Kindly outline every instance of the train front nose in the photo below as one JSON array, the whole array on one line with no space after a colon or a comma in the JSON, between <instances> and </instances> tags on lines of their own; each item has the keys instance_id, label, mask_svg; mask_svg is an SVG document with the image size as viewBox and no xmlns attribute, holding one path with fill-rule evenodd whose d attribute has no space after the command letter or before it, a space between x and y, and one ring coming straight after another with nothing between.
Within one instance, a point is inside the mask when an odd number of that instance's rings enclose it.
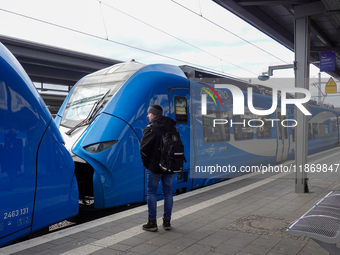
<instances>
[{"instance_id":1,"label":"train front nose","mask_svg":"<svg viewBox=\"0 0 340 255\"><path fill-rule=\"evenodd\" d=\"M71 151L76 167L75 171L79 186L80 200L86 203L94 201L94 207L99 209L129 204L144 201L144 187L145 173L140 156L139 145L140 143L135 131L128 123L121 119L105 113L101 113L89 126L80 128L71 134L64 138L66 143L73 143L67 144L67 148ZM62 133L68 132L64 129Z\"/></svg>"}]
</instances>

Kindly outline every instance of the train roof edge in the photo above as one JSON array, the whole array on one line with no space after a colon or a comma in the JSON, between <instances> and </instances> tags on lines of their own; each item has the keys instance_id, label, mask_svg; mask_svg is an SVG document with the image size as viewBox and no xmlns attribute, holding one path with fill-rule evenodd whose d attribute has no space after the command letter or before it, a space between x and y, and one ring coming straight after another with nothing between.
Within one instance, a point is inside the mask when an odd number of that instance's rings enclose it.
<instances>
[{"instance_id":1,"label":"train roof edge","mask_svg":"<svg viewBox=\"0 0 340 255\"><path fill-rule=\"evenodd\" d=\"M253 84L244 80L243 80L222 74L210 71L195 67L187 65L180 66L180 68L186 75L189 80L203 81L205 79L212 79L210 83L217 84L221 84L225 83L225 79L232 80L237 83L236 84L241 90L246 91L248 87L252 87L254 93L270 96L272 96L272 87L257 84ZM335 109L334 105L328 104L319 105L316 100L309 100L309 104L312 105L326 108L331 109ZM287 92L288 98L296 98L293 94ZM279 97L280 99L280 94Z\"/></svg>"}]
</instances>

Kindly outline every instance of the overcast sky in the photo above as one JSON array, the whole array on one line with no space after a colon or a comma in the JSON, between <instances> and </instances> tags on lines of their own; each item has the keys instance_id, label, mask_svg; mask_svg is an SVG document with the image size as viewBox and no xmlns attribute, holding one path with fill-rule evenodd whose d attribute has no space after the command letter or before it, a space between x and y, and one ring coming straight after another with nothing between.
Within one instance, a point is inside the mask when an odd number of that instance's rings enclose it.
<instances>
[{"instance_id":1,"label":"overcast sky","mask_svg":"<svg viewBox=\"0 0 340 255\"><path fill-rule=\"evenodd\" d=\"M267 70L269 65L281 65L294 63L294 54L283 46L210 0L72 0L0 0L0 34L64 48L123 61L129 61L133 59L144 64L163 63L178 65L188 64L242 78L251 78L253 82L259 82L256 77ZM274 77L294 77L293 69L274 71ZM317 77L318 69L311 67L311 77Z\"/></svg>"}]
</instances>

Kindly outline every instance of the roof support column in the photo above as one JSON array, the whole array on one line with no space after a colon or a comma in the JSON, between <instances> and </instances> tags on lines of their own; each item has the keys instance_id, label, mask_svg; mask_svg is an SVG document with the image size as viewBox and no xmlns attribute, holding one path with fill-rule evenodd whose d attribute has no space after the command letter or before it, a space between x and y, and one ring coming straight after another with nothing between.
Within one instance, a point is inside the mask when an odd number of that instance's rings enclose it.
<instances>
[{"instance_id":1,"label":"roof support column","mask_svg":"<svg viewBox=\"0 0 340 255\"><path fill-rule=\"evenodd\" d=\"M295 59L296 63L295 78L295 87L299 88L303 88L309 90L309 79L310 47L310 18L307 16L295 19ZM304 170L304 167L307 162L308 142L308 121L306 116L295 106L295 118L298 123L295 129L295 156L296 172L295 193L302 193L307 192L305 189L307 174ZM300 93L296 93L296 98L303 98L306 96ZM298 10L296 10L295 15L298 16L297 14ZM307 109L308 105L304 105Z\"/></svg>"}]
</instances>

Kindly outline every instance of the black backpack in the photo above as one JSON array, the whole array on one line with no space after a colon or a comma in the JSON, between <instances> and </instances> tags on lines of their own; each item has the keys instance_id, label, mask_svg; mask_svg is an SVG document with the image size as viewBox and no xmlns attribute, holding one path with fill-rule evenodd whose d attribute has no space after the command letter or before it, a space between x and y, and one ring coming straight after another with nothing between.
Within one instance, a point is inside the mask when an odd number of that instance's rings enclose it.
<instances>
[{"instance_id":1,"label":"black backpack","mask_svg":"<svg viewBox=\"0 0 340 255\"><path fill-rule=\"evenodd\" d=\"M155 132L161 135L159 151L161 152L161 157L159 167L160 165L161 170L167 173L172 173L170 174L181 172L183 169L183 161L187 162L184 155L184 147L182 142L180 138L180 134L175 126L173 126L171 131L166 133L160 134L160 132L155 130Z\"/></svg>"}]
</instances>

